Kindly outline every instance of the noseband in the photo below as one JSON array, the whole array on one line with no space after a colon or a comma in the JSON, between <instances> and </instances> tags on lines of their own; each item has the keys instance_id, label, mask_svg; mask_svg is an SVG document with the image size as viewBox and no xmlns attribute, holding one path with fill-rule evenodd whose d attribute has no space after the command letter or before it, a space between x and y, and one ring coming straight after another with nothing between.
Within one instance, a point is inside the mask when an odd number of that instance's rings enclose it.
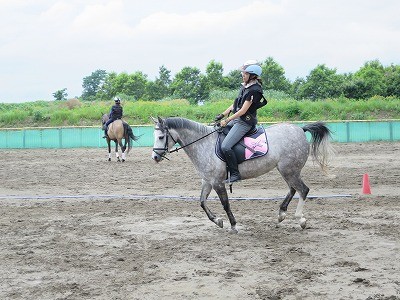
<instances>
[{"instance_id":1,"label":"noseband","mask_svg":"<svg viewBox=\"0 0 400 300\"><path fill-rule=\"evenodd\" d=\"M170 160L166 157L166 153L170 153L178 150L174 150L170 152L168 148L168 140L169 136L174 142L176 144L177 142L170 133L168 129L169 128L164 128L156 127L155 130L165 131L166 133L166 139L165 144L163 148L153 148L153 152L165 159ZM162 153L156 152L158 151L163 151Z\"/></svg>"}]
</instances>

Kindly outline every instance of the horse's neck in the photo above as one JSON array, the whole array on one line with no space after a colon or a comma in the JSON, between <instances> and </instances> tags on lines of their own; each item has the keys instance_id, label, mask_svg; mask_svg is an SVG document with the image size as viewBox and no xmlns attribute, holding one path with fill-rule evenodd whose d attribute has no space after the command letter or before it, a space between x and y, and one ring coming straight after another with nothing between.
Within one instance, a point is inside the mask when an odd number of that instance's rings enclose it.
<instances>
[{"instance_id":1,"label":"horse's neck","mask_svg":"<svg viewBox=\"0 0 400 300\"><path fill-rule=\"evenodd\" d=\"M187 129L180 129L179 132L177 131L179 138L178 142L188 156L192 161L195 164L201 163L202 159L206 157L211 158L214 154L214 150L216 139L216 133L211 133L213 134L208 135L212 131L205 131L200 133L191 131Z\"/></svg>"}]
</instances>

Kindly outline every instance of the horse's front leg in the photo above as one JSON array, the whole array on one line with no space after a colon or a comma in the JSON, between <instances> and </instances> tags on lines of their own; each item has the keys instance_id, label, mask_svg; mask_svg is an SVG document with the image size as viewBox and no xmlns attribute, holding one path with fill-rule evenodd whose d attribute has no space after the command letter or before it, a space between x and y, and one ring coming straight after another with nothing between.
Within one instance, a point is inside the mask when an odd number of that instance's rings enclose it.
<instances>
[{"instance_id":1,"label":"horse's front leg","mask_svg":"<svg viewBox=\"0 0 400 300\"><path fill-rule=\"evenodd\" d=\"M108 138L107 140L108 148L108 161L111 161L111 142Z\"/></svg>"},{"instance_id":2,"label":"horse's front leg","mask_svg":"<svg viewBox=\"0 0 400 300\"><path fill-rule=\"evenodd\" d=\"M206 201L212 189L212 185L202 180L202 187L200 199L200 204L203 209L207 215L209 219L221 228L223 228L223 221L221 218L217 218L210 210L207 206L206 203Z\"/></svg>"},{"instance_id":3,"label":"horse's front leg","mask_svg":"<svg viewBox=\"0 0 400 300\"><path fill-rule=\"evenodd\" d=\"M221 184L216 185L215 184L214 189L218 195L222 205L229 219L231 226L230 232L233 233L238 233L238 231L236 227L236 220L231 210L228 196L227 191L225 185L221 183Z\"/></svg>"}]
</instances>

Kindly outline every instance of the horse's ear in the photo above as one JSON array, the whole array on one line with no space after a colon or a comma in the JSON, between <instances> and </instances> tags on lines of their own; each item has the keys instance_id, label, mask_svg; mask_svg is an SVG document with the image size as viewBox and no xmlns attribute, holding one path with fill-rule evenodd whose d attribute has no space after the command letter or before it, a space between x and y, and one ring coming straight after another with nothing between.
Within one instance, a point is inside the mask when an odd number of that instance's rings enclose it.
<instances>
[{"instance_id":1,"label":"horse's ear","mask_svg":"<svg viewBox=\"0 0 400 300\"><path fill-rule=\"evenodd\" d=\"M157 119L153 118L155 117L150 116L149 118L156 124L158 122Z\"/></svg>"},{"instance_id":2,"label":"horse's ear","mask_svg":"<svg viewBox=\"0 0 400 300\"><path fill-rule=\"evenodd\" d=\"M164 123L162 118L158 116L158 121L161 125L162 124Z\"/></svg>"}]
</instances>

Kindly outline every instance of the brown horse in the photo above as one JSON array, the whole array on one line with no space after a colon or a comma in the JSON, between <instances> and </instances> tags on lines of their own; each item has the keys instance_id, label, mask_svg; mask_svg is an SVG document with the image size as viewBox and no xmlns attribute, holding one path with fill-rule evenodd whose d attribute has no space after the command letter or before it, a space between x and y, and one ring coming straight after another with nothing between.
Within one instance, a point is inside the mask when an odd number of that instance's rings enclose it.
<instances>
[{"instance_id":1,"label":"brown horse","mask_svg":"<svg viewBox=\"0 0 400 300\"><path fill-rule=\"evenodd\" d=\"M115 141L115 150L117 161L121 161L118 150L118 145L120 146L122 154L122 162L126 161L126 155L132 147L132 140L136 141L140 138L134 135L132 129L129 124L121 120L116 120L108 125L107 137L106 138L108 146L108 161L111 161L111 141ZM109 114L102 114L102 124L104 128L105 123L109 120Z\"/></svg>"}]
</instances>

